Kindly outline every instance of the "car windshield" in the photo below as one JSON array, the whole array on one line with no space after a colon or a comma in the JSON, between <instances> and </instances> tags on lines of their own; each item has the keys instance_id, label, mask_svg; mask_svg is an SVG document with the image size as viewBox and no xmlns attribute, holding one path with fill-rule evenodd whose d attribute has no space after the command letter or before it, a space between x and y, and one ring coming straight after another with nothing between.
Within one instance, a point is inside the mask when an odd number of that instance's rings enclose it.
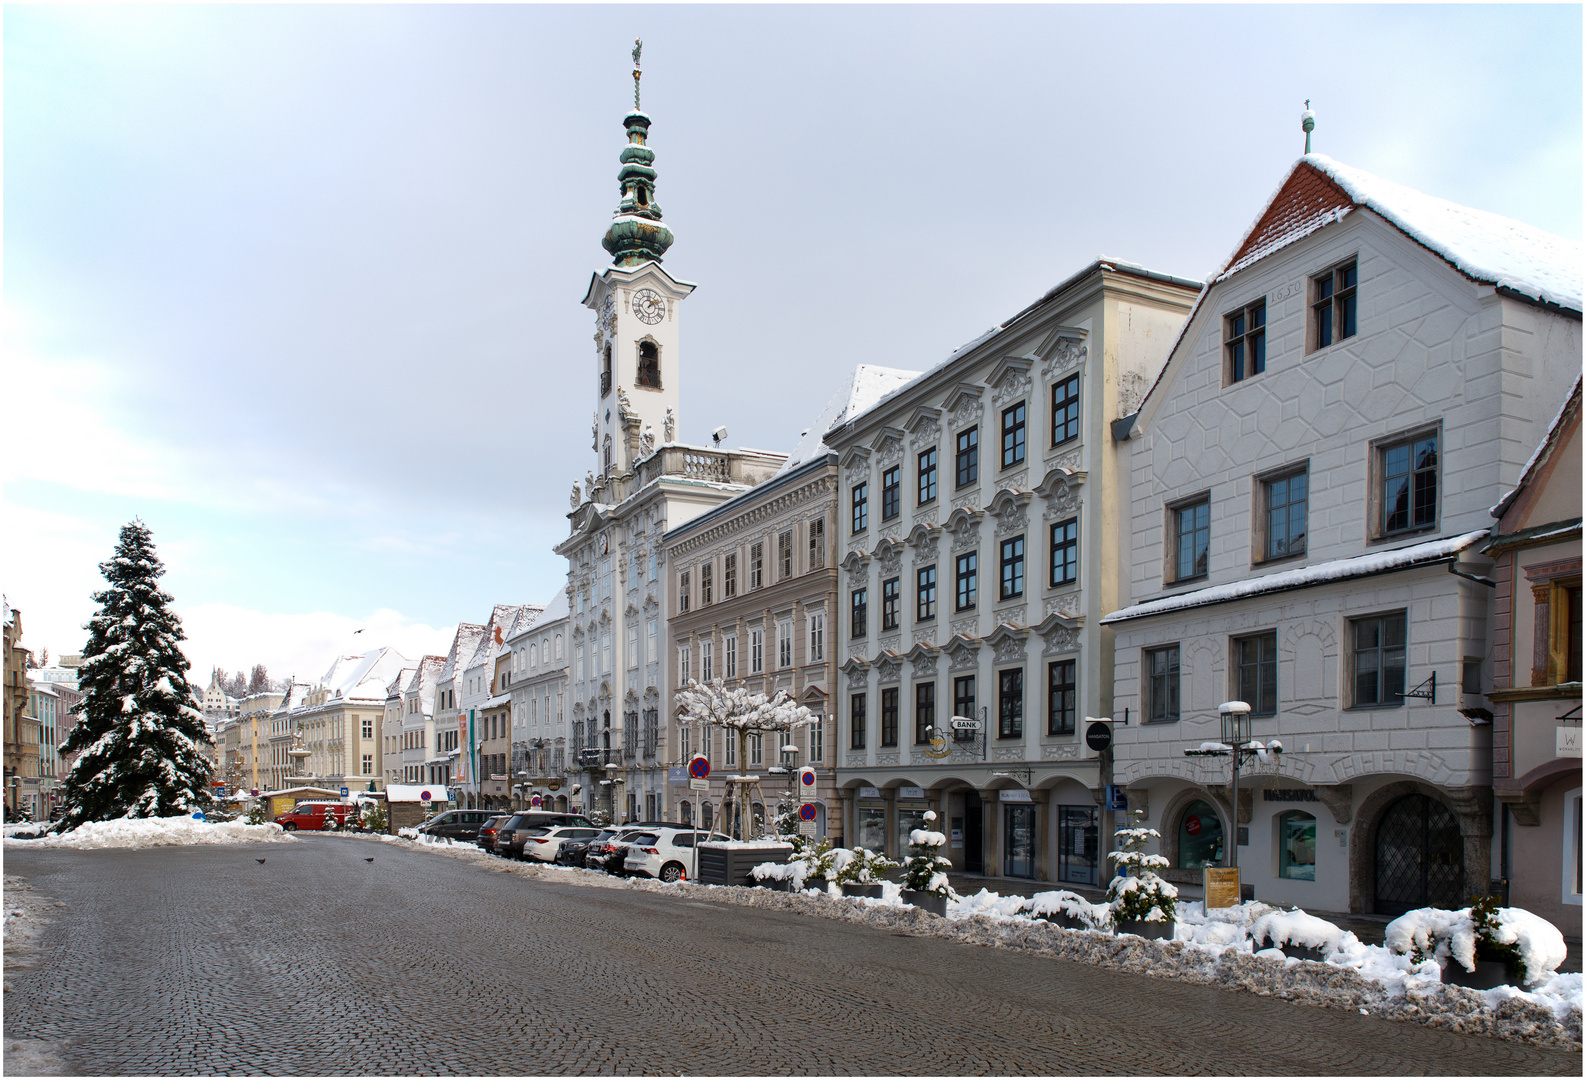
<instances>
[{"instance_id":1,"label":"car windshield","mask_svg":"<svg viewBox=\"0 0 1586 1080\"><path fill-rule=\"evenodd\" d=\"M638 846L652 846L656 844L658 840L658 834L652 833L642 833L630 837L631 841Z\"/></svg>"},{"instance_id":2,"label":"car windshield","mask_svg":"<svg viewBox=\"0 0 1586 1080\"><path fill-rule=\"evenodd\" d=\"M616 835L616 830L607 829L601 831L595 838L596 842L610 839Z\"/></svg>"}]
</instances>

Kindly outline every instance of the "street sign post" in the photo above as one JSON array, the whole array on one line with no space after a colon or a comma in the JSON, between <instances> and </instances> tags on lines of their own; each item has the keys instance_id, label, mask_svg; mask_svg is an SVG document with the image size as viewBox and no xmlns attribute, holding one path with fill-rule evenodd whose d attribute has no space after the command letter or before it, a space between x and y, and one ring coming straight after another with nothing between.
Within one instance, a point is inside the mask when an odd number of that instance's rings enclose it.
<instances>
[{"instance_id":1,"label":"street sign post","mask_svg":"<svg viewBox=\"0 0 1586 1080\"><path fill-rule=\"evenodd\" d=\"M537 809L542 806L542 796L537 793L530 796L530 806Z\"/></svg>"},{"instance_id":2,"label":"street sign post","mask_svg":"<svg viewBox=\"0 0 1586 1080\"><path fill-rule=\"evenodd\" d=\"M806 803L800 807L799 816L802 821L813 822L817 819L817 808L814 804Z\"/></svg>"},{"instance_id":3,"label":"street sign post","mask_svg":"<svg viewBox=\"0 0 1586 1080\"><path fill-rule=\"evenodd\" d=\"M342 798L347 798L349 795L349 787L344 786L339 789L339 793Z\"/></svg>"},{"instance_id":4,"label":"street sign post","mask_svg":"<svg viewBox=\"0 0 1586 1080\"><path fill-rule=\"evenodd\" d=\"M817 781L816 772L814 768L806 766L799 769L799 789L807 794L812 794Z\"/></svg>"},{"instance_id":5,"label":"street sign post","mask_svg":"<svg viewBox=\"0 0 1586 1080\"><path fill-rule=\"evenodd\" d=\"M696 755L689 764L689 774L695 780L706 780L710 773L710 762L702 755Z\"/></svg>"}]
</instances>

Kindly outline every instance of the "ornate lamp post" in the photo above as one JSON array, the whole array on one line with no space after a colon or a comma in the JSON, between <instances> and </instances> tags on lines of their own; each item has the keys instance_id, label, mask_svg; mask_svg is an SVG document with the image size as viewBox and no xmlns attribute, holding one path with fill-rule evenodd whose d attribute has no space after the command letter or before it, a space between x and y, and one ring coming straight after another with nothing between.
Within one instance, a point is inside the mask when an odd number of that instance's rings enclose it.
<instances>
[{"instance_id":1,"label":"ornate lamp post","mask_svg":"<svg viewBox=\"0 0 1586 1080\"><path fill-rule=\"evenodd\" d=\"M1251 706L1243 701L1229 701L1219 706L1221 744L1204 744L1198 749L1183 751L1188 757L1219 757L1226 756L1231 758L1231 776L1232 836L1228 845L1228 866L1237 869L1239 772L1243 762L1253 757L1265 759L1268 753L1281 755L1283 747L1274 739L1268 747L1251 741Z\"/></svg>"}]
</instances>

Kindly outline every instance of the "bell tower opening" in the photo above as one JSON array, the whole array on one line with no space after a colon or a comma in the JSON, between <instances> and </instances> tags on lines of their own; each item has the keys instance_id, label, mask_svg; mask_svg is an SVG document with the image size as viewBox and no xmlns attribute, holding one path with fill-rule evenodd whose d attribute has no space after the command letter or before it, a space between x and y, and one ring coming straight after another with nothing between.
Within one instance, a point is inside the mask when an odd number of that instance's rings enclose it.
<instances>
[{"instance_id":1,"label":"bell tower opening","mask_svg":"<svg viewBox=\"0 0 1586 1080\"><path fill-rule=\"evenodd\" d=\"M662 386L659 347L655 342L646 340L639 344L639 360L637 372L637 386L659 390Z\"/></svg>"},{"instance_id":2,"label":"bell tower opening","mask_svg":"<svg viewBox=\"0 0 1586 1080\"><path fill-rule=\"evenodd\" d=\"M600 391L602 399L611 393L613 379L613 348L609 342L604 346L603 359L600 381Z\"/></svg>"}]
</instances>

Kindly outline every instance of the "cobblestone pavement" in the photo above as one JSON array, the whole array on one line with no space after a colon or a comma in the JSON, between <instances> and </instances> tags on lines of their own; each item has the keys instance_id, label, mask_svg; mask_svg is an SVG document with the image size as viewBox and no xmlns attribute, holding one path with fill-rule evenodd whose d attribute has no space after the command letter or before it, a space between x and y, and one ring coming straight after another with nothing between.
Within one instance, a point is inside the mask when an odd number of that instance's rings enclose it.
<instances>
[{"instance_id":1,"label":"cobblestone pavement","mask_svg":"<svg viewBox=\"0 0 1586 1080\"><path fill-rule=\"evenodd\" d=\"M20 875L44 897L63 902L42 936L38 964L8 974L5 1038L53 1047L71 1069L87 1074L949 1074L1579 1074L1581 1056L1249 995L786 913L536 880L432 854L338 837L308 837L301 844L131 851L6 851L6 874Z\"/></svg>"}]
</instances>

